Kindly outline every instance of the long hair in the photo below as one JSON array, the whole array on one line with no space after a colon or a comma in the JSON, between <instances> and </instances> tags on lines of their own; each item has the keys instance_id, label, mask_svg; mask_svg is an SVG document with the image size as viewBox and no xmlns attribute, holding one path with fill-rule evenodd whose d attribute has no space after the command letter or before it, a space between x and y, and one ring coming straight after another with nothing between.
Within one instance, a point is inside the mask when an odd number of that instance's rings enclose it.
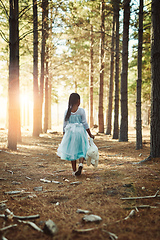
<instances>
[{"instance_id":1,"label":"long hair","mask_svg":"<svg viewBox=\"0 0 160 240\"><path fill-rule=\"evenodd\" d=\"M71 114L71 112L73 105L77 103L78 101L79 99L80 101L80 95L77 93L72 93L69 98L68 105L68 109L65 117L65 121L67 121L69 118Z\"/></svg>"}]
</instances>

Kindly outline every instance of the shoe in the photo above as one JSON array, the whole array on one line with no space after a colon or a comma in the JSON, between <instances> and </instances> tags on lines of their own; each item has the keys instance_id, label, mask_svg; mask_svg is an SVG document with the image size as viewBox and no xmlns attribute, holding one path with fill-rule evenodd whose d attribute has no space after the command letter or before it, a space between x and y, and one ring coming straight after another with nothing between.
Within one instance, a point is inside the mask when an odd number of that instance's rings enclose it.
<instances>
[{"instance_id":1,"label":"shoe","mask_svg":"<svg viewBox=\"0 0 160 240\"><path fill-rule=\"evenodd\" d=\"M82 171L83 165L84 164L80 163L78 169L75 173L75 176L80 176Z\"/></svg>"},{"instance_id":2,"label":"shoe","mask_svg":"<svg viewBox=\"0 0 160 240\"><path fill-rule=\"evenodd\" d=\"M75 173L77 172L72 172L72 176L75 176Z\"/></svg>"}]
</instances>

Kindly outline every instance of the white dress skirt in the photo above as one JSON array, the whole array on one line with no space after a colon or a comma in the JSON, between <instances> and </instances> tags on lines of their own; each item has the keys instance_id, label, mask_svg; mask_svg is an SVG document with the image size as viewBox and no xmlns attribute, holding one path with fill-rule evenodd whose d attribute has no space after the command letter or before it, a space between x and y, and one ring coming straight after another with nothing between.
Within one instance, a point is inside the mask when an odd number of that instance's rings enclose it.
<instances>
[{"instance_id":1,"label":"white dress skirt","mask_svg":"<svg viewBox=\"0 0 160 240\"><path fill-rule=\"evenodd\" d=\"M80 115L72 114L69 119L69 121L66 125L64 129L65 131L65 135L64 133L63 138L59 146L57 151L57 155L62 159L70 161L76 160L82 157L86 158L86 154L89 147L89 143L87 133L85 127L83 126L85 125L80 122L82 118L81 117Z\"/></svg>"}]
</instances>

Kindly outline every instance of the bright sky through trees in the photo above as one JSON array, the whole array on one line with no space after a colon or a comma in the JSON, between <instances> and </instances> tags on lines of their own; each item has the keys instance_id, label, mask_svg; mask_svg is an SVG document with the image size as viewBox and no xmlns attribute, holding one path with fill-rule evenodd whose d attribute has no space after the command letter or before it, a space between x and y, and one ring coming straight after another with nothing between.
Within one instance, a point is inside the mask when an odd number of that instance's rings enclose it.
<instances>
[{"instance_id":1,"label":"bright sky through trees","mask_svg":"<svg viewBox=\"0 0 160 240\"><path fill-rule=\"evenodd\" d=\"M67 44L68 39L73 47L73 43L76 43L75 38L71 39L72 36L67 34L72 25L73 31L76 29L78 38L80 39L87 34L87 24L84 28L80 26L78 31L78 26L73 24L73 19L65 21L60 19L61 15L66 20L66 10L58 8L60 15L54 19L52 26L52 34L53 32L52 41L53 48L52 59L53 57L52 72L53 79L52 94L53 114L60 115L57 119L63 115L63 110L67 107L68 95L75 90L75 82L78 81L78 90L81 90L82 104L88 102L87 96L88 78L88 55L83 56L84 52L78 49L80 53L78 58L82 57L82 59L73 59L72 53L78 47L84 48L86 55L87 52L85 48L89 42L85 41L78 45L75 44L75 48L70 48L71 44ZM27 35L21 42L22 44L20 50L20 74L21 104L21 113L25 123L31 123L31 120L27 120L29 114L32 119L33 98L32 95L33 88L32 61L32 35ZM0 64L0 73L1 77L0 84L0 95L5 103L3 106L7 106L8 80L8 52L6 43L1 37L0 41L1 45ZM138 16L138 10L139 0L131 0L131 22L135 22ZM132 59L132 47L137 43L137 39L133 39L132 34L135 30L134 26L130 26L129 56L130 60ZM94 66L96 66L95 73L95 97L98 92L98 59ZM84 8L79 10L80 15L83 11L82 17L83 19L85 13L88 11L88 7L84 6ZM121 23L120 32L122 35L123 17L123 12L122 9L120 13L121 17L120 21ZM6 117L6 110L1 112L0 119ZM108 74L105 77L105 88L107 88ZM98 46L95 51L95 58L98 58ZM6 21L6 17L4 13L3 19L1 15L0 21ZM106 66L109 66L109 56L106 59ZM60 1L53 1L54 7L58 2L60 7ZM23 20L21 20L21 32L23 28ZM106 93L104 101L108 98ZM3 31L7 34L7 28ZM60 106L61 102L63 102L64 106ZM97 47L100 43L96 42ZM26 27L26 18L24 24ZM77 3L76 1L72 1L73 3ZM39 51L40 49L40 43L39 41ZM150 2L146 0L145 3ZM40 70L40 63L39 65L39 72ZM67 25L69 21L70 25ZM70 1L64 1L67 2L72 2ZM40 22L40 15L39 20ZM1 127L1 120L0 125Z\"/></svg>"}]
</instances>

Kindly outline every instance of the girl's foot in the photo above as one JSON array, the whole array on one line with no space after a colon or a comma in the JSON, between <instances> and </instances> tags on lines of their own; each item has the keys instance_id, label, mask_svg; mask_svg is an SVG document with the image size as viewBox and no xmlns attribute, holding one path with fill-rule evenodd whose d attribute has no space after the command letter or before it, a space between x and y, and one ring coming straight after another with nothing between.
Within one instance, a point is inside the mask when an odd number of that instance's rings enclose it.
<instances>
[{"instance_id":1,"label":"girl's foot","mask_svg":"<svg viewBox=\"0 0 160 240\"><path fill-rule=\"evenodd\" d=\"M76 171L75 173L73 170L72 175L73 176L75 176Z\"/></svg>"},{"instance_id":2,"label":"girl's foot","mask_svg":"<svg viewBox=\"0 0 160 240\"><path fill-rule=\"evenodd\" d=\"M80 176L82 171L83 165L84 164L80 163L78 169L75 173L75 176Z\"/></svg>"}]
</instances>

